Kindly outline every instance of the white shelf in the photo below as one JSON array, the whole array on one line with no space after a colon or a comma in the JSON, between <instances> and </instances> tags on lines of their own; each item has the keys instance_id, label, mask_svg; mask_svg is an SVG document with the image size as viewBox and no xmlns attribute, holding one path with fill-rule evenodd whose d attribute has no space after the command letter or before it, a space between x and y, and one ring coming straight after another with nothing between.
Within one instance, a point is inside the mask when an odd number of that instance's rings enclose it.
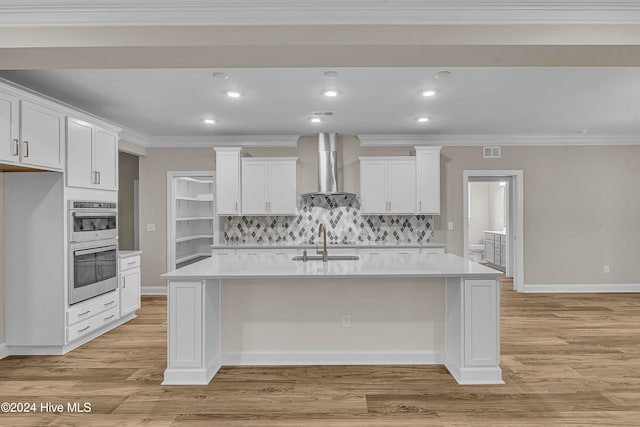
<instances>
[{"instance_id":1,"label":"white shelf","mask_svg":"<svg viewBox=\"0 0 640 427\"><path fill-rule=\"evenodd\" d=\"M208 252L205 252L201 253L196 253L180 258L176 259L176 264L180 264L200 257L210 257L212 253Z\"/></svg>"},{"instance_id":2,"label":"white shelf","mask_svg":"<svg viewBox=\"0 0 640 427\"><path fill-rule=\"evenodd\" d=\"M208 217L188 217L178 218L174 219L177 221L187 221L206 220L212 220L215 218L211 217L207 216Z\"/></svg>"},{"instance_id":3,"label":"white shelf","mask_svg":"<svg viewBox=\"0 0 640 427\"><path fill-rule=\"evenodd\" d=\"M213 201L213 196L211 195L206 195L206 197L177 197L174 199L181 201L188 201L205 202L212 203Z\"/></svg>"},{"instance_id":4,"label":"white shelf","mask_svg":"<svg viewBox=\"0 0 640 427\"><path fill-rule=\"evenodd\" d=\"M178 243L190 241L200 239L213 239L213 235L211 234L208 234L204 235L198 235L176 238L175 242Z\"/></svg>"}]
</instances>

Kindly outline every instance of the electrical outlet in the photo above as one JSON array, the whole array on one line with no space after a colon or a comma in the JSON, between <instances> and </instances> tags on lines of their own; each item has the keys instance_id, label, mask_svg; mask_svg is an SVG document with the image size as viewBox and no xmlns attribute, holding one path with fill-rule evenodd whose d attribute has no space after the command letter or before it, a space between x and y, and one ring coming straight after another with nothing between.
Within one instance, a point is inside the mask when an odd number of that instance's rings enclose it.
<instances>
[{"instance_id":1,"label":"electrical outlet","mask_svg":"<svg viewBox=\"0 0 640 427\"><path fill-rule=\"evenodd\" d=\"M452 222L448 222L448 230L454 230L454 223Z\"/></svg>"},{"instance_id":2,"label":"electrical outlet","mask_svg":"<svg viewBox=\"0 0 640 427\"><path fill-rule=\"evenodd\" d=\"M351 314L343 314L342 317L342 328L350 328L351 326Z\"/></svg>"},{"instance_id":3,"label":"electrical outlet","mask_svg":"<svg viewBox=\"0 0 640 427\"><path fill-rule=\"evenodd\" d=\"M155 224L147 224L146 228L147 232L154 232L155 230Z\"/></svg>"},{"instance_id":4,"label":"electrical outlet","mask_svg":"<svg viewBox=\"0 0 640 427\"><path fill-rule=\"evenodd\" d=\"M604 265L604 270L603 268L604 273L609 273L610 271L610 266L608 265Z\"/></svg>"}]
</instances>

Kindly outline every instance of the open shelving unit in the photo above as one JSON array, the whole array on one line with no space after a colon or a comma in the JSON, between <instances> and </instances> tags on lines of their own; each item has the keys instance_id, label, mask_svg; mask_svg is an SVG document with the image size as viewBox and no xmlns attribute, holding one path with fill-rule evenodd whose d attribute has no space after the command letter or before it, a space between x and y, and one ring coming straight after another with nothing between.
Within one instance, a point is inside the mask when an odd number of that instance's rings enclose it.
<instances>
[{"instance_id":1,"label":"open shelving unit","mask_svg":"<svg viewBox=\"0 0 640 427\"><path fill-rule=\"evenodd\" d=\"M214 188L215 190L214 172L167 172L167 182L168 246L168 264L169 270L182 267L192 263L211 256L210 246L214 241L216 226Z\"/></svg>"}]
</instances>

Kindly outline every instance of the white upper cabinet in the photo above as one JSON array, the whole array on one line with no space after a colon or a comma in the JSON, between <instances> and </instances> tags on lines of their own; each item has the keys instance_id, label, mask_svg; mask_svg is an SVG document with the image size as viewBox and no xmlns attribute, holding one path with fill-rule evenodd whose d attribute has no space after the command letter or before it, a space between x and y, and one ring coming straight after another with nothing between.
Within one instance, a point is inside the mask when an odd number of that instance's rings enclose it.
<instances>
[{"instance_id":1,"label":"white upper cabinet","mask_svg":"<svg viewBox=\"0 0 640 427\"><path fill-rule=\"evenodd\" d=\"M241 201L240 192L241 188L240 181L241 177L240 170L240 148L234 148L221 147L215 148L216 154L216 202L218 215L241 215Z\"/></svg>"},{"instance_id":2,"label":"white upper cabinet","mask_svg":"<svg viewBox=\"0 0 640 427\"><path fill-rule=\"evenodd\" d=\"M417 191L417 200L418 204L417 209L417 214L440 215L440 153L441 147L437 146L415 147L416 165Z\"/></svg>"},{"instance_id":3,"label":"white upper cabinet","mask_svg":"<svg viewBox=\"0 0 640 427\"><path fill-rule=\"evenodd\" d=\"M0 91L0 161L21 166L54 170L62 170L64 166L64 115L60 112L46 106L24 100Z\"/></svg>"},{"instance_id":4,"label":"white upper cabinet","mask_svg":"<svg viewBox=\"0 0 640 427\"><path fill-rule=\"evenodd\" d=\"M293 215L297 214L296 201L296 158L243 158L241 161L242 215Z\"/></svg>"},{"instance_id":5,"label":"white upper cabinet","mask_svg":"<svg viewBox=\"0 0 640 427\"><path fill-rule=\"evenodd\" d=\"M360 157L360 193L361 213L366 214L378 214L382 215L401 214L414 214L416 210L416 162L414 157Z\"/></svg>"},{"instance_id":6,"label":"white upper cabinet","mask_svg":"<svg viewBox=\"0 0 640 427\"><path fill-rule=\"evenodd\" d=\"M103 129L85 121L69 117L67 117L67 162L66 173L67 186L109 190L117 190L117 134Z\"/></svg>"}]
</instances>

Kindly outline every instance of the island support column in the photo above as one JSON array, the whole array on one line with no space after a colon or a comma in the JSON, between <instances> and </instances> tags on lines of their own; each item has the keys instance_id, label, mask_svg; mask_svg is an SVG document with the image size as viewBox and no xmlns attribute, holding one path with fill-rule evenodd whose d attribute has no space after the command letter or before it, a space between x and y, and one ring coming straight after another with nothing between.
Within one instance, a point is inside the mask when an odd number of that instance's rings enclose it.
<instances>
[{"instance_id":1,"label":"island support column","mask_svg":"<svg viewBox=\"0 0 640 427\"><path fill-rule=\"evenodd\" d=\"M220 280L204 280L200 281L168 281L168 288L167 309L168 313L167 356L167 368L164 373L163 385L205 385L209 383L221 366L221 317L220 303L221 291Z\"/></svg>"},{"instance_id":2,"label":"island support column","mask_svg":"<svg viewBox=\"0 0 640 427\"><path fill-rule=\"evenodd\" d=\"M446 278L445 358L445 365L449 371L459 384L504 384L500 367L500 296L498 279L465 279L457 277Z\"/></svg>"}]
</instances>

